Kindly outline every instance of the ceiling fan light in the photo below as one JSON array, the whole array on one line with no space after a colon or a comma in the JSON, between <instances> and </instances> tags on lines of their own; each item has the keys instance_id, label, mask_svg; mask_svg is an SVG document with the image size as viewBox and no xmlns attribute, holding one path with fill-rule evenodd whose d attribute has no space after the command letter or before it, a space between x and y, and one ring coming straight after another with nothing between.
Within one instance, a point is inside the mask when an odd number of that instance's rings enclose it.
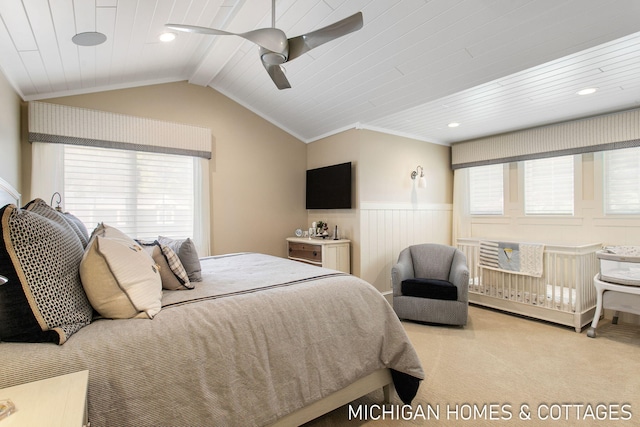
<instances>
[{"instance_id":1,"label":"ceiling fan light","mask_svg":"<svg viewBox=\"0 0 640 427\"><path fill-rule=\"evenodd\" d=\"M161 34L160 33L159 39L160 41L165 42L170 42L176 39L176 34L171 32L165 32Z\"/></svg>"},{"instance_id":2,"label":"ceiling fan light","mask_svg":"<svg viewBox=\"0 0 640 427\"><path fill-rule=\"evenodd\" d=\"M578 95L587 95L595 93L598 89L599 88L586 88L577 92Z\"/></svg>"},{"instance_id":3,"label":"ceiling fan light","mask_svg":"<svg viewBox=\"0 0 640 427\"><path fill-rule=\"evenodd\" d=\"M262 61L267 64L272 65L278 65L283 64L288 61L286 55L280 53L268 51L261 52Z\"/></svg>"}]
</instances>

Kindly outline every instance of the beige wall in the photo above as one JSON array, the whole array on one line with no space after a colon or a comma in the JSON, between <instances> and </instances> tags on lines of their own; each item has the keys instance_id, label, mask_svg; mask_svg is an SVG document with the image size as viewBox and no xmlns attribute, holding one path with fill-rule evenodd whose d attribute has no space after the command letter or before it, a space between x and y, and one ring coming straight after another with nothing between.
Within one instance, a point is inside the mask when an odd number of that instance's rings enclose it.
<instances>
[{"instance_id":1,"label":"beige wall","mask_svg":"<svg viewBox=\"0 0 640 427\"><path fill-rule=\"evenodd\" d=\"M309 169L352 160L356 165L356 183L355 196L356 208L362 203L371 202L420 204L429 203L452 203L453 174L450 167L450 147L432 144L412 139L366 130L351 130L313 142L308 145L307 162ZM410 177L411 172L419 165L423 167L428 185L427 189L417 189Z\"/></svg>"},{"instance_id":2,"label":"beige wall","mask_svg":"<svg viewBox=\"0 0 640 427\"><path fill-rule=\"evenodd\" d=\"M360 234L357 208L359 204L360 178L360 142L356 131L346 131L331 137L307 144L307 167L311 169L346 162L352 162L352 209L322 210L309 210L306 220L302 228L309 228L312 222L321 220L327 222L331 231L338 224L340 238L351 239L351 274L360 275L360 262L359 258L360 248L359 244Z\"/></svg>"},{"instance_id":3,"label":"beige wall","mask_svg":"<svg viewBox=\"0 0 640 427\"><path fill-rule=\"evenodd\" d=\"M365 130L351 130L310 143L307 152L307 167L312 168L350 161L354 164L354 210L309 210L307 227L311 222L321 220L328 222L331 229L337 224L343 236L352 239L352 272L373 284L382 292L390 291L390 270L401 249L411 244L423 242L433 242L451 244L451 213L453 174L450 168L450 148L421 141ZM427 189L417 189L417 182L411 180L410 175L417 165L424 166Z\"/></svg>"},{"instance_id":4,"label":"beige wall","mask_svg":"<svg viewBox=\"0 0 640 427\"><path fill-rule=\"evenodd\" d=\"M0 72L0 177L16 188L18 191L23 192L20 174L21 173L20 166L21 159L20 152L20 110L21 102L19 97L4 76Z\"/></svg>"},{"instance_id":5,"label":"beige wall","mask_svg":"<svg viewBox=\"0 0 640 427\"><path fill-rule=\"evenodd\" d=\"M308 228L312 221L325 220L332 226L339 225L341 236L352 239L352 273L361 275L361 246L364 241L369 281L382 281L381 290L389 288L386 282L388 259L397 258L398 249L385 258L384 267L372 267L370 241L377 238L367 228L366 237L361 235L362 223L360 205L364 202L367 215L371 215L371 203L390 204L412 212L433 205L451 205L452 174L449 168L451 150L447 147L365 130L352 130L306 145L212 89L181 82L51 99L47 102L208 127L212 129L214 154L211 163L212 231L212 254L246 251L256 251L282 256L286 255L285 237L291 236L296 228ZM305 170L347 161L354 163L354 210L304 210ZM446 219L429 225L429 230L416 231L401 242L435 240L431 230L447 230L450 221ZM28 196L31 157L29 144L24 143L22 152L23 190ZM425 167L428 189L418 189L408 175L419 164ZM438 233L435 239L449 244L451 235Z\"/></svg>"},{"instance_id":6,"label":"beige wall","mask_svg":"<svg viewBox=\"0 0 640 427\"><path fill-rule=\"evenodd\" d=\"M285 238L292 235L296 227L306 221L306 211L304 205L304 188L306 164L306 145L213 89L181 82L44 100L47 102L194 125L211 128L213 137L213 158L210 163L211 213L212 226L211 239L212 254L252 251L281 256L286 254ZM30 169L30 161L24 161L23 168Z\"/></svg>"},{"instance_id":7,"label":"beige wall","mask_svg":"<svg viewBox=\"0 0 640 427\"><path fill-rule=\"evenodd\" d=\"M450 147L428 143L420 141L371 131L362 130L358 131L361 142L361 157L362 167L360 171L361 183L360 202L373 202L423 204L451 204L452 197L453 174L450 167ZM417 188L417 181L411 180L410 175L418 165L423 166L427 185L426 189Z\"/></svg>"}]
</instances>

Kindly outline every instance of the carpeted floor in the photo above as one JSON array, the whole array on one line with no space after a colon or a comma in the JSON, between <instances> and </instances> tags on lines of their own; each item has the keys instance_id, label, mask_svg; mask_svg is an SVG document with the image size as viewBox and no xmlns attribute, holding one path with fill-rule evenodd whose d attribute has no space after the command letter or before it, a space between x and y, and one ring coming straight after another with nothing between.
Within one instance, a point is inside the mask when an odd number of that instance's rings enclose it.
<instances>
[{"instance_id":1,"label":"carpeted floor","mask_svg":"<svg viewBox=\"0 0 640 427\"><path fill-rule=\"evenodd\" d=\"M601 320L595 339L587 338L585 329L580 335L572 329L478 307L470 306L468 326L462 328L403 322L405 328L420 356L427 377L410 407L403 407L397 396L386 409L384 417L378 405L382 402L382 391L377 391L309 423L305 427L358 426L380 427L426 425L437 426L640 426L640 326L625 324L612 325L609 319Z\"/></svg>"}]
</instances>

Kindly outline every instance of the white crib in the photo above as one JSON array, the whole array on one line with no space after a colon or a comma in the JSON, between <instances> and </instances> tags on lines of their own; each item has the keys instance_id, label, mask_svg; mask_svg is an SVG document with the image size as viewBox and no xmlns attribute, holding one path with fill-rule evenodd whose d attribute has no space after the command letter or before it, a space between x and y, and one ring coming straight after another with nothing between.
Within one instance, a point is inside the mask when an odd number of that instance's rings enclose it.
<instances>
[{"instance_id":1,"label":"white crib","mask_svg":"<svg viewBox=\"0 0 640 427\"><path fill-rule=\"evenodd\" d=\"M543 274L540 278L485 268L479 265L480 238L459 238L456 243L458 248L466 255L470 274L469 299L471 303L573 327L578 332L593 320L597 296L593 281L594 275L598 273L599 265L595 252L602 248L601 244L593 244L573 246L563 245L545 245Z\"/></svg>"}]
</instances>

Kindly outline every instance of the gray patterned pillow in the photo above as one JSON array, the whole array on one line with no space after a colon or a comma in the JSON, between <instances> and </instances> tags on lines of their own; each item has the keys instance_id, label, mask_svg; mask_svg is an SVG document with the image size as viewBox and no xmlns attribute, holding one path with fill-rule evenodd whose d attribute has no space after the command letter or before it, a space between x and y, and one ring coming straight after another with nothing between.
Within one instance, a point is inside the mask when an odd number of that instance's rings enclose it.
<instances>
[{"instance_id":1,"label":"gray patterned pillow","mask_svg":"<svg viewBox=\"0 0 640 427\"><path fill-rule=\"evenodd\" d=\"M89 241L89 236L87 228L81 220L68 212L62 213L63 217L69 221L71 225L75 227L77 233L80 239L83 244L83 247L87 248L86 247Z\"/></svg>"},{"instance_id":2,"label":"gray patterned pillow","mask_svg":"<svg viewBox=\"0 0 640 427\"><path fill-rule=\"evenodd\" d=\"M83 254L82 244L76 233L56 211L34 200L23 209L9 204L0 210L0 234L2 238L0 245L0 272L10 280L0 287L0 340L22 342L51 342L62 344L74 333L91 322L93 311L80 282L79 267Z\"/></svg>"},{"instance_id":3,"label":"gray patterned pillow","mask_svg":"<svg viewBox=\"0 0 640 427\"><path fill-rule=\"evenodd\" d=\"M63 213L58 211L50 206L42 199L35 199L26 205L25 204L24 209L37 213L47 218L59 223L68 225L76 234L80 240L85 249L89 240L88 232L82 222L76 217L69 213Z\"/></svg>"}]
</instances>

